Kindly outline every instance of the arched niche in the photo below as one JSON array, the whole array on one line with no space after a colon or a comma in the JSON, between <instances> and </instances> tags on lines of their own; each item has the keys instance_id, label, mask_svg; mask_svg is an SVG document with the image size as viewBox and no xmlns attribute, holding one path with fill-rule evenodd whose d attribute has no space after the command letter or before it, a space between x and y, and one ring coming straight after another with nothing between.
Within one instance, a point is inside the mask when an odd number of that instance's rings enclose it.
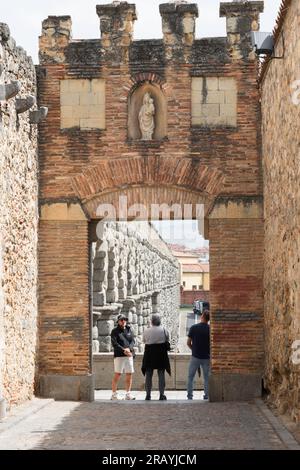
<instances>
[{"instance_id":1,"label":"arched niche","mask_svg":"<svg viewBox=\"0 0 300 470\"><path fill-rule=\"evenodd\" d=\"M155 127L153 136L153 140L162 140L167 134L167 106L166 99L159 85L151 82L144 82L134 89L134 90L129 97L128 102L128 138L134 140L141 140L142 136L140 129L139 120L138 118L140 110L143 104L144 95L148 92L154 101L155 111Z\"/></svg>"}]
</instances>

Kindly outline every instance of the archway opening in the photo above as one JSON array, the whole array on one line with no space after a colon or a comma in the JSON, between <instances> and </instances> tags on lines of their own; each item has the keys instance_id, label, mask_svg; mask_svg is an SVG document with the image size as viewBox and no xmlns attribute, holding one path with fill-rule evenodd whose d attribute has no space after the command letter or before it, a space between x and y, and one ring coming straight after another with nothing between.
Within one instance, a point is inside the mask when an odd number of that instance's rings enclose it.
<instances>
[{"instance_id":1,"label":"archway opening","mask_svg":"<svg viewBox=\"0 0 300 470\"><path fill-rule=\"evenodd\" d=\"M172 350L169 354L172 372L171 377L167 381L168 398L173 399L185 399L188 369L191 353L187 345L187 335L191 326L199 320L199 312L194 312L195 301L209 301L209 245L204 233L204 207L198 211L198 220L173 220L179 217L174 210L168 220L163 220L163 213L156 214L156 220L142 220L141 207L139 207L139 218L130 221L112 220L108 217L91 222L90 227L91 253L91 267L93 358L93 372L95 376L96 399L109 399L111 395L111 384L113 373L113 347L111 341L111 332L116 326L117 316L122 313L126 316L135 336L135 372L133 380L133 389L137 398L144 399L145 379L141 372L141 367L144 350L144 332L150 326L152 314L160 314L163 325L169 333ZM196 378L194 398L202 399L203 378ZM120 380L121 395L125 395L125 377ZM158 391L158 381L154 378L154 398Z\"/></svg>"}]
</instances>

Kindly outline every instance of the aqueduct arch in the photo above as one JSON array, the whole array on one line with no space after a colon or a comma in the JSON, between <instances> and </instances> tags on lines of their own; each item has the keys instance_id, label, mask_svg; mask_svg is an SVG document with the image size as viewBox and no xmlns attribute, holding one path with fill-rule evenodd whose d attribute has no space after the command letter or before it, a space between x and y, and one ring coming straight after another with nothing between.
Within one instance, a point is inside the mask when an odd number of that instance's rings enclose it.
<instances>
[{"instance_id":1,"label":"aqueduct arch","mask_svg":"<svg viewBox=\"0 0 300 470\"><path fill-rule=\"evenodd\" d=\"M97 207L102 203L112 203L116 208L120 193L127 197L127 203L158 204L205 204L208 234L210 242L211 260L212 355L211 401L246 399L260 395L263 361L263 217L259 98L257 86L257 62L250 43L250 30L259 28L259 15L263 8L263 2L238 2L222 3L220 13L227 18L227 38L195 39L194 23L198 13L196 4L164 4L159 7L163 22L163 40L132 41L133 25L136 18L135 5L122 2L97 6L102 30L102 40L71 41L71 17L49 17L43 22L38 79L40 105L49 106L48 121L40 124L39 145L40 171L39 292L39 355L37 384L41 395L60 399L93 400L93 384L91 352L91 322L89 282L89 223L97 217ZM166 97L167 134L164 138L147 141L128 138L128 99L133 88L147 82L161 88Z\"/></svg>"}]
</instances>

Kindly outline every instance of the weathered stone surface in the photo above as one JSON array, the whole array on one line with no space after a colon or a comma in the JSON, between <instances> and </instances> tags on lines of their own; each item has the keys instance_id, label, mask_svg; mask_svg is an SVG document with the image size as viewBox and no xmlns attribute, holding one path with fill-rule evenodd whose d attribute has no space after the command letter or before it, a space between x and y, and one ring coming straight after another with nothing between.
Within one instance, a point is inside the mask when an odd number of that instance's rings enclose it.
<instances>
[{"instance_id":1,"label":"weathered stone surface","mask_svg":"<svg viewBox=\"0 0 300 470\"><path fill-rule=\"evenodd\" d=\"M38 124L47 117L48 112L48 108L46 107L40 107L38 110L34 111L30 111L29 115L30 123L33 124Z\"/></svg>"},{"instance_id":2,"label":"weathered stone surface","mask_svg":"<svg viewBox=\"0 0 300 470\"><path fill-rule=\"evenodd\" d=\"M183 46L192 46L195 38L195 20L198 15L198 8L197 4L164 3L160 5L160 11L162 18L162 26L164 38L164 42L166 47L166 55L170 58L176 56L181 53L183 57ZM179 51L181 47L181 51Z\"/></svg>"},{"instance_id":3,"label":"weathered stone surface","mask_svg":"<svg viewBox=\"0 0 300 470\"><path fill-rule=\"evenodd\" d=\"M94 308L105 300L108 304L118 301L123 303L122 312L128 316L128 320L132 325L136 336L141 335L137 339L137 348L140 352L144 328L149 322L152 313L157 312L161 314L163 323L170 331L173 344L177 347L179 319L178 315L179 301L179 265L163 241L154 236L155 232L152 227L148 234L149 224L145 223L108 223L103 229L100 241L96 242L92 251L94 255L93 264L93 286L97 288L99 281L103 287L103 293L94 293ZM103 314L98 323L100 337L109 335L113 326L113 322L108 322ZM102 245L107 249L105 256L99 259L99 253L103 253ZM100 352L106 350L107 343L102 350L102 338L100 338ZM101 282L107 278L106 286Z\"/></svg>"},{"instance_id":4,"label":"weathered stone surface","mask_svg":"<svg viewBox=\"0 0 300 470\"><path fill-rule=\"evenodd\" d=\"M194 77L192 80L192 121L194 125L213 126L236 126L237 122L237 87L235 78L223 77Z\"/></svg>"},{"instance_id":5,"label":"weathered stone surface","mask_svg":"<svg viewBox=\"0 0 300 470\"><path fill-rule=\"evenodd\" d=\"M0 23L0 38L1 42L7 42L9 40L10 36L10 30L7 24L3 23Z\"/></svg>"},{"instance_id":6,"label":"weathered stone surface","mask_svg":"<svg viewBox=\"0 0 300 470\"><path fill-rule=\"evenodd\" d=\"M226 17L227 31L227 44L228 52L232 59L234 61L243 59L251 61L256 60L255 55L252 53L253 49L251 42L251 31L258 31L260 24L260 15L264 10L264 2L262 1L241 2L237 1L230 2L222 2L220 5L220 17Z\"/></svg>"},{"instance_id":7,"label":"weathered stone surface","mask_svg":"<svg viewBox=\"0 0 300 470\"><path fill-rule=\"evenodd\" d=\"M100 321L98 322L98 326L99 336L105 336L110 335L111 332L114 327L114 321L110 320L108 321Z\"/></svg>"},{"instance_id":8,"label":"weathered stone surface","mask_svg":"<svg viewBox=\"0 0 300 470\"><path fill-rule=\"evenodd\" d=\"M288 412L294 420L300 421L300 396L299 392L300 376L299 362L294 360L292 347L295 341L300 340L300 238L299 234L300 220L300 197L299 144L300 122L300 102L297 98L297 87L292 88L293 80L300 80L299 69L300 46L299 25L299 1L292 1L285 17L282 34L285 39L284 60L275 60L270 63L261 83L262 93L263 145L264 190L265 226L265 341L266 360L265 367L265 387L270 393L270 401L276 405L282 413ZM282 42L279 40L274 55L279 56L283 53Z\"/></svg>"},{"instance_id":9,"label":"weathered stone surface","mask_svg":"<svg viewBox=\"0 0 300 470\"><path fill-rule=\"evenodd\" d=\"M5 84L1 84L0 87L0 100L8 100L14 97L19 93L21 89L21 85L19 81L15 80L17 81L12 81L12 83Z\"/></svg>"},{"instance_id":10,"label":"weathered stone surface","mask_svg":"<svg viewBox=\"0 0 300 470\"><path fill-rule=\"evenodd\" d=\"M0 134L0 402L3 397L9 406L21 403L32 398L34 389L34 378L36 370L37 296L37 237L38 215L37 146L37 131L30 128L28 115L21 115L17 118L14 95L24 100L29 95L36 97L36 73L32 61L21 48L17 48L11 39L8 26L0 23L0 58L2 69L0 80L0 100L8 100L1 103Z\"/></svg>"},{"instance_id":11,"label":"weathered stone surface","mask_svg":"<svg viewBox=\"0 0 300 470\"><path fill-rule=\"evenodd\" d=\"M16 112L19 114L23 113L27 111L36 104L36 98L37 97L30 95L25 98L17 98L16 101Z\"/></svg>"},{"instance_id":12,"label":"weathered stone surface","mask_svg":"<svg viewBox=\"0 0 300 470\"><path fill-rule=\"evenodd\" d=\"M92 334L93 340L97 340L99 335L98 327L96 326L94 326L92 332Z\"/></svg>"},{"instance_id":13,"label":"weathered stone surface","mask_svg":"<svg viewBox=\"0 0 300 470\"><path fill-rule=\"evenodd\" d=\"M103 292L97 292L93 294L93 305L96 306L103 306L106 302L106 294L103 290Z\"/></svg>"},{"instance_id":14,"label":"weathered stone surface","mask_svg":"<svg viewBox=\"0 0 300 470\"><path fill-rule=\"evenodd\" d=\"M72 22L70 16L50 16L42 22L42 34L39 39L40 49L39 53L40 63L51 61L53 63L62 63L65 59L65 50L71 40L72 30Z\"/></svg>"},{"instance_id":15,"label":"weathered stone surface","mask_svg":"<svg viewBox=\"0 0 300 470\"><path fill-rule=\"evenodd\" d=\"M92 343L92 348L93 354L99 353L100 349L100 344L98 340L93 340Z\"/></svg>"},{"instance_id":16,"label":"weathered stone surface","mask_svg":"<svg viewBox=\"0 0 300 470\"><path fill-rule=\"evenodd\" d=\"M89 402L94 400L94 392L95 384L93 374L88 374L90 375L72 376L52 375L42 376L40 382L40 395L46 398L52 398L56 400L88 401Z\"/></svg>"},{"instance_id":17,"label":"weathered stone surface","mask_svg":"<svg viewBox=\"0 0 300 470\"><path fill-rule=\"evenodd\" d=\"M109 336L105 337L100 337L99 342L99 351L104 352L111 352L112 349L111 344L111 337Z\"/></svg>"},{"instance_id":18,"label":"weathered stone surface","mask_svg":"<svg viewBox=\"0 0 300 470\"><path fill-rule=\"evenodd\" d=\"M105 5L97 5L97 14L100 19L100 23L102 46L107 60L112 60L116 62L127 61L128 59L128 49L132 42L134 22L137 18L135 5L124 2L118 2Z\"/></svg>"},{"instance_id":19,"label":"weathered stone surface","mask_svg":"<svg viewBox=\"0 0 300 470\"><path fill-rule=\"evenodd\" d=\"M61 128L64 129L76 127L82 129L105 129L105 81L101 79L94 79L90 80L86 79L73 79L71 80L62 80L60 86L61 118Z\"/></svg>"}]
</instances>

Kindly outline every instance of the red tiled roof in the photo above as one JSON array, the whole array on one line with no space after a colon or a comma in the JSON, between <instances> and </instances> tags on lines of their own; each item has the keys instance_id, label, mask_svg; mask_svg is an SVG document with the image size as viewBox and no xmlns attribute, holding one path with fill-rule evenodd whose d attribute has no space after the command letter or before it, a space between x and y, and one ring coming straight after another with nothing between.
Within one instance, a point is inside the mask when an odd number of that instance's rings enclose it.
<instances>
[{"instance_id":1,"label":"red tiled roof","mask_svg":"<svg viewBox=\"0 0 300 470\"><path fill-rule=\"evenodd\" d=\"M201 263L201 267L202 267L204 273L209 273L210 271L210 267L209 263Z\"/></svg>"},{"instance_id":2,"label":"red tiled roof","mask_svg":"<svg viewBox=\"0 0 300 470\"><path fill-rule=\"evenodd\" d=\"M178 251L178 252L185 251L186 249L186 247L182 245L178 244L168 244L168 245L171 250Z\"/></svg>"},{"instance_id":3,"label":"red tiled roof","mask_svg":"<svg viewBox=\"0 0 300 470\"><path fill-rule=\"evenodd\" d=\"M174 256L191 257L197 257L202 254L206 254L209 253L209 248L205 247L203 247L195 249L191 249L181 245L172 244L168 244L169 249L171 250Z\"/></svg>"},{"instance_id":4,"label":"red tiled roof","mask_svg":"<svg viewBox=\"0 0 300 470\"><path fill-rule=\"evenodd\" d=\"M209 248L205 247L200 247L202 248L198 248L191 251L194 253L198 253L196 254L201 253L199 254L205 253L209 253Z\"/></svg>"},{"instance_id":5,"label":"red tiled roof","mask_svg":"<svg viewBox=\"0 0 300 470\"><path fill-rule=\"evenodd\" d=\"M276 24L273 31L273 34L275 42L275 44L279 36L283 25L290 6L292 2L292 0L282 0L280 7L278 16L276 20Z\"/></svg>"},{"instance_id":6,"label":"red tiled roof","mask_svg":"<svg viewBox=\"0 0 300 470\"><path fill-rule=\"evenodd\" d=\"M173 256L181 257L185 257L198 259L199 258L199 254L197 254L190 252L184 252L172 251Z\"/></svg>"}]
</instances>

